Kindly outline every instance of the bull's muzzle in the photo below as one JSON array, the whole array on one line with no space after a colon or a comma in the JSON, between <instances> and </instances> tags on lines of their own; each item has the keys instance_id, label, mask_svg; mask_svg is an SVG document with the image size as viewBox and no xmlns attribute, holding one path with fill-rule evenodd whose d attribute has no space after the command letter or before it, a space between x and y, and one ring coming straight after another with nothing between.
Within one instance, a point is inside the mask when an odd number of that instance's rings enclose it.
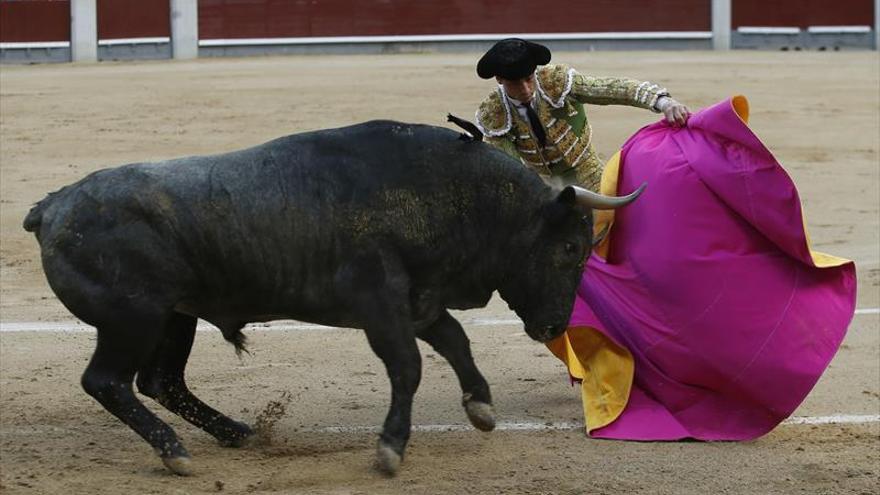
<instances>
[{"instance_id":1,"label":"bull's muzzle","mask_svg":"<svg viewBox=\"0 0 880 495\"><path fill-rule=\"evenodd\" d=\"M538 327L527 328L526 333L533 339L539 342L544 343L551 341L563 333L568 326L564 324L562 325L549 325Z\"/></svg>"}]
</instances>

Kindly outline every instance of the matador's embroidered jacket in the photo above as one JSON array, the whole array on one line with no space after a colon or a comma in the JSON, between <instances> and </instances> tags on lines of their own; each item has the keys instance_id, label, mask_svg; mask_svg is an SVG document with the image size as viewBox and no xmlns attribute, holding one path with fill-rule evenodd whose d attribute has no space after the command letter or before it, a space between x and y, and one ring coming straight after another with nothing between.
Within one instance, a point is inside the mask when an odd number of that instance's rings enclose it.
<instances>
[{"instance_id":1,"label":"matador's embroidered jacket","mask_svg":"<svg viewBox=\"0 0 880 495\"><path fill-rule=\"evenodd\" d=\"M627 78L586 76L563 64L550 64L536 70L536 112L546 131L546 146L541 149L527 121L521 117L501 86L481 103L476 113L476 123L489 142L515 157L542 175L559 177L569 184L577 184L594 191L598 189L603 166L591 143L592 130L584 110L583 103L603 105L617 104L634 106L653 110L658 98L669 94L666 89L654 84Z\"/></svg>"}]
</instances>

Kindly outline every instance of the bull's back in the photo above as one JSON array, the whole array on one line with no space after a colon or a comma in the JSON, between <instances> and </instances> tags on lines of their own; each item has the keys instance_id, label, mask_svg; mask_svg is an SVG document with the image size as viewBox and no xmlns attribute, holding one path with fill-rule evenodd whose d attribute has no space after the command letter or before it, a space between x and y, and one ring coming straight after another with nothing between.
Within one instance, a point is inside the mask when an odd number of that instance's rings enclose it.
<instances>
[{"instance_id":1,"label":"bull's back","mask_svg":"<svg viewBox=\"0 0 880 495\"><path fill-rule=\"evenodd\" d=\"M23 222L27 231L39 231L47 216L93 214L78 207L93 202L101 203L105 209L131 211L148 217L154 214L203 215L205 225L216 225L215 218L258 220L285 211L315 212L325 210L330 216L338 205L348 208L377 208L385 198L392 197L392 208L396 200L389 191L407 190L419 193L447 190L454 186L459 193L463 183L499 179L497 172L500 154L487 146L458 141L456 133L442 128L385 121L373 121L358 125L286 136L248 149L215 155L180 158L156 163L133 164L99 171L50 195L34 207Z\"/></svg>"},{"instance_id":2,"label":"bull's back","mask_svg":"<svg viewBox=\"0 0 880 495\"><path fill-rule=\"evenodd\" d=\"M192 228L218 228L233 225L232 232L209 232L204 234L219 236L236 235L238 246L268 240L277 245L289 246L295 251L322 249L349 249L338 243L354 243L384 239L397 246L421 247L437 245L445 230L462 224L470 216L485 208L478 196L506 181L514 181L540 188L540 181L509 157L485 144L462 142L455 132L442 128L385 121L373 121L353 126L286 136L249 149L212 157L196 157L169 161L153 171L170 196L183 204L189 215L194 216Z\"/></svg>"},{"instance_id":3,"label":"bull's back","mask_svg":"<svg viewBox=\"0 0 880 495\"><path fill-rule=\"evenodd\" d=\"M36 231L43 247L44 268L56 294L77 292L81 286L112 287L114 293L144 291L144 287L177 298L197 293L218 298L251 290L262 303L273 304L265 295L285 297L332 292L327 285L333 270L357 249L382 244L392 246L413 263L431 263L463 248L449 241L450 236L467 237L464 219L479 209L480 183L488 183L491 190L511 169L505 158L484 144L459 142L457 133L439 128L379 121L345 128L292 135L248 149L218 155L189 157L155 163L133 164L100 171L45 198L25 219L25 229Z\"/></svg>"}]
</instances>

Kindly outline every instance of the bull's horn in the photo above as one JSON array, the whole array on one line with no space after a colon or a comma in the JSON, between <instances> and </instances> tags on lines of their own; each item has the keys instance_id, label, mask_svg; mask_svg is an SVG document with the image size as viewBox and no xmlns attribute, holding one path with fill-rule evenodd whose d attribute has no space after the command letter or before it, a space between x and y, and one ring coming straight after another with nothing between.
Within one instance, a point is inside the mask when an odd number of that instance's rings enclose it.
<instances>
[{"instance_id":1,"label":"bull's horn","mask_svg":"<svg viewBox=\"0 0 880 495\"><path fill-rule=\"evenodd\" d=\"M644 183L637 190L625 196L615 197L602 195L577 186L572 186L576 194L576 201L578 205L595 209L605 210L610 209L615 209L627 205L636 199L643 191L648 184Z\"/></svg>"}]
</instances>

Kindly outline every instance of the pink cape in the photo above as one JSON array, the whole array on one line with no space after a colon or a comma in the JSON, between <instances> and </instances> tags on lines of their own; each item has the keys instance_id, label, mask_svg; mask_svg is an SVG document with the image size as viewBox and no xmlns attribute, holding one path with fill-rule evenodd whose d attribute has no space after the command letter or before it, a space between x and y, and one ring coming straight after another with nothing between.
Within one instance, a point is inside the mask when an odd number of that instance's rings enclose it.
<instances>
[{"instance_id":1,"label":"pink cape","mask_svg":"<svg viewBox=\"0 0 880 495\"><path fill-rule=\"evenodd\" d=\"M649 185L639 200L616 212L606 259L592 255L581 282L569 332L591 326L630 352L634 361L634 377L622 411L612 422L589 432L594 437L637 440L671 440L689 438L708 440L747 440L765 434L790 415L810 391L838 349L854 313L856 286L854 263L810 250L796 187L777 161L746 125L748 106L744 97L734 97L692 115L686 128L674 128L661 121L640 130L623 145L619 164L618 193L628 193L645 181Z\"/></svg>"}]
</instances>

